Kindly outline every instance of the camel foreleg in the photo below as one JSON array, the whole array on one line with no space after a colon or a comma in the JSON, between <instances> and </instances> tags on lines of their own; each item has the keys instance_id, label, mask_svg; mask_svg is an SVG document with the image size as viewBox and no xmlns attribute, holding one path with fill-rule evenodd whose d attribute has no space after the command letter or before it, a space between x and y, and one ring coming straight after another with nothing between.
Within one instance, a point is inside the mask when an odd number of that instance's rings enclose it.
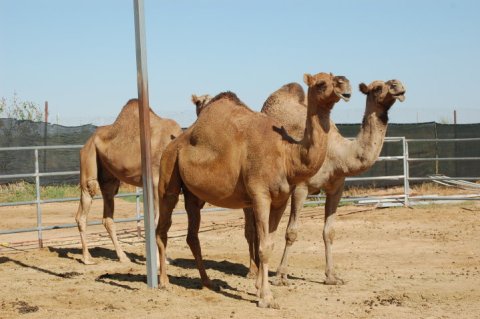
<instances>
[{"instance_id":1,"label":"camel foreleg","mask_svg":"<svg viewBox=\"0 0 480 319\"><path fill-rule=\"evenodd\" d=\"M335 235L335 231L333 226L335 218L337 208L343 192L344 184L344 180L343 178L339 184L332 190L327 192L326 202L325 207L325 222L323 232L323 238L325 246L326 265L325 276L326 274L325 284L330 285L337 285L342 284L345 282L336 276L334 270L334 266L332 252L332 248L333 240Z\"/></svg>"},{"instance_id":2,"label":"camel foreleg","mask_svg":"<svg viewBox=\"0 0 480 319\"><path fill-rule=\"evenodd\" d=\"M297 223L299 215L303 207L305 201L308 195L308 189L306 185L297 185L291 197L291 210L288 224L285 236L285 244L284 251L282 257L281 262L277 270L275 279L272 282L273 285L289 285L288 276L287 277L288 269L288 258L291 247L296 240L297 239L298 229Z\"/></svg>"}]
</instances>

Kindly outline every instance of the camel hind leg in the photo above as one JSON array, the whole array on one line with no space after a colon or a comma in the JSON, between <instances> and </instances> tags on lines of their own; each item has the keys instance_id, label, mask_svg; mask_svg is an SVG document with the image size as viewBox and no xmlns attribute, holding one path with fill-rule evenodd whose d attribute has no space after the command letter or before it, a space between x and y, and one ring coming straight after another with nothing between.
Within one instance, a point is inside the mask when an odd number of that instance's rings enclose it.
<instances>
[{"instance_id":1,"label":"camel hind leg","mask_svg":"<svg viewBox=\"0 0 480 319\"><path fill-rule=\"evenodd\" d=\"M87 236L86 232L88 215L91 206L92 200L92 196L90 191L88 187L81 186L81 190L80 203L77 211L76 218L77 225L79 230L82 247L82 260L84 264L89 265L95 264L88 249ZM98 185L98 182L94 181L97 185Z\"/></svg>"},{"instance_id":2,"label":"camel hind leg","mask_svg":"<svg viewBox=\"0 0 480 319\"><path fill-rule=\"evenodd\" d=\"M185 188L184 187L185 206L188 216L188 226L187 243L189 246L195 259L196 265L198 270L200 274L203 286L208 288L213 289L212 284L206 272L202 256L200 242L198 236L199 229L201 220L201 216L200 212L205 203L206 202L202 201Z\"/></svg>"},{"instance_id":3,"label":"camel hind leg","mask_svg":"<svg viewBox=\"0 0 480 319\"><path fill-rule=\"evenodd\" d=\"M250 259L249 266L249 270L246 277L252 279L257 277L258 271L259 262L258 249L257 250L258 244L258 238L257 233L255 227L255 221L253 209L249 207L242 210L244 211L245 223L244 235L247 241L249 248L249 253Z\"/></svg>"},{"instance_id":4,"label":"camel hind leg","mask_svg":"<svg viewBox=\"0 0 480 319\"><path fill-rule=\"evenodd\" d=\"M86 230L87 226L88 214L89 213L93 198L100 190L98 180L98 172L96 150L92 139L90 139L80 151L80 188L81 190L79 206L75 217L78 227L80 235L82 247L82 262L88 265L95 264L89 252L88 247Z\"/></svg>"},{"instance_id":5,"label":"camel hind leg","mask_svg":"<svg viewBox=\"0 0 480 319\"><path fill-rule=\"evenodd\" d=\"M172 213L177 203L181 189L181 179L175 159L176 154L172 152L165 152L163 156L169 160L164 160L163 157L161 163L160 178L158 184L158 210L158 221L156 231L156 240L158 248L160 265L159 266L160 275L159 282L159 288L168 288L169 280L166 271L166 250L168 238L168 230L170 229L172 222Z\"/></svg>"},{"instance_id":6,"label":"camel hind leg","mask_svg":"<svg viewBox=\"0 0 480 319\"><path fill-rule=\"evenodd\" d=\"M103 198L104 207L103 212L103 224L109 234L115 249L118 257L121 262L129 262L130 260L126 255L120 245L116 232L116 227L113 219L114 211L114 197L118 192L120 181L104 170L102 170L101 182L100 186Z\"/></svg>"}]
</instances>

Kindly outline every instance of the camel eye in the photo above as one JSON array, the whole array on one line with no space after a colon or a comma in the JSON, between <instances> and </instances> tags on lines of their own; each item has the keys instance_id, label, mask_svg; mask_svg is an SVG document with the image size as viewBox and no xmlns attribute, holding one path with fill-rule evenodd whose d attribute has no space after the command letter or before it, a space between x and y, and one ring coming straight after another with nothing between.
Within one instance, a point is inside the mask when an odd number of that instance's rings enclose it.
<instances>
[{"instance_id":1,"label":"camel eye","mask_svg":"<svg viewBox=\"0 0 480 319\"><path fill-rule=\"evenodd\" d=\"M382 91L382 86L377 86L372 90L376 93L374 94L380 94Z\"/></svg>"},{"instance_id":2,"label":"camel eye","mask_svg":"<svg viewBox=\"0 0 480 319\"><path fill-rule=\"evenodd\" d=\"M325 88L326 84L326 82L325 81L321 81L321 82L315 84L315 87L320 90L323 90Z\"/></svg>"}]
</instances>

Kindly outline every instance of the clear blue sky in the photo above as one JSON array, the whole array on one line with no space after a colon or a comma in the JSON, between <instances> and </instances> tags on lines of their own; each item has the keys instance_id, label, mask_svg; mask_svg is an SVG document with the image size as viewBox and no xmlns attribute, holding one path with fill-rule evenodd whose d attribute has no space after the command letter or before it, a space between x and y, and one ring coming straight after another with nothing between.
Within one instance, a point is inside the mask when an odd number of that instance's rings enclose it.
<instances>
[{"instance_id":1,"label":"clear blue sky","mask_svg":"<svg viewBox=\"0 0 480 319\"><path fill-rule=\"evenodd\" d=\"M395 105L390 114L391 122L402 123L406 122L452 120L453 108L458 109L458 123L480 122L480 1L405 0L401 1L370 0L358 1L231 1L221 0L161 1L145 0L150 105L161 116L175 119L183 126L189 126L195 119L195 112L190 100L191 94L214 94L227 90L233 91L254 110L259 110L267 96L282 85L289 82L302 82L303 73L332 72L349 78L355 90L351 101L338 103L331 116L338 123L359 123L363 114L365 98L357 89L359 83L396 78L404 82L407 88L406 101ZM48 99L51 114L50 121L66 125L111 123L127 100L137 95L133 8L132 0L71 1L49 0L0 0L0 96L11 98L15 90L21 99L35 102L41 105Z\"/></svg>"}]
</instances>

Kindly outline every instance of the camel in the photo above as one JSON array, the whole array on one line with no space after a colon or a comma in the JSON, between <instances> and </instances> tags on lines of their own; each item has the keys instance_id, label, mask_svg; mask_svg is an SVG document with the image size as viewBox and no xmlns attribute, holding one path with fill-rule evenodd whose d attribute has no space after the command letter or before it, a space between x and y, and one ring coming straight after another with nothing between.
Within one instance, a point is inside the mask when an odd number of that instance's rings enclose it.
<instances>
[{"instance_id":1,"label":"camel","mask_svg":"<svg viewBox=\"0 0 480 319\"><path fill-rule=\"evenodd\" d=\"M102 193L104 206L103 213L103 224L108 232L114 245L119 261L124 262L130 261L119 244L113 219L114 209L114 197L118 192L120 182L142 187L142 173L140 151L139 108L138 99L131 99L124 107L113 124L99 127L87 141L80 151L80 186L81 190L80 203L76 216L76 220L80 234L82 246L82 260L86 265L95 264L89 252L86 235L87 219L93 196L98 193ZM154 190L158 186L159 165L162 152L171 141L182 133L180 126L173 120L160 118L150 108L151 142L151 157ZM154 192L155 199L154 204L156 213L158 210L157 191Z\"/></svg>"},{"instance_id":2,"label":"camel","mask_svg":"<svg viewBox=\"0 0 480 319\"><path fill-rule=\"evenodd\" d=\"M334 123L330 122L331 128L328 135L328 142L326 158L324 163L316 174L305 182L298 184L291 197L291 211L285 237L286 241L284 252L273 283L277 285L287 285L287 263L289 251L297 237L297 220L308 194L318 194L322 188L326 192L325 221L323 232L326 260L325 284L332 285L343 284L343 280L336 276L334 271L332 253L332 245L334 237L334 231L333 226L336 210L342 194L346 177L357 175L369 169L377 160L382 148L388 124L388 112L396 100L403 102L405 98L405 88L399 80L391 80L386 82L380 81L374 81L368 86L363 83L359 86L360 91L367 95L366 102L366 108L361 129L355 140L350 140L342 137ZM265 102L262 112L275 119L287 127L293 136L301 136L302 122L307 110L304 104L298 103L294 106L290 101L297 98L300 102L298 90L303 90L299 84L291 83L274 92ZM249 244L250 256L250 268L248 276L254 276L257 271L258 259L256 252L256 235L254 226L251 220L253 213L250 209L245 209L246 221L251 224L245 226L245 235Z\"/></svg>"},{"instance_id":3,"label":"camel","mask_svg":"<svg viewBox=\"0 0 480 319\"><path fill-rule=\"evenodd\" d=\"M260 270L257 275L256 287L259 300L258 307L279 307L272 295L268 281L268 265L273 246L274 234L291 192L296 184L306 180L315 174L323 163L326 153L331 109L341 99L348 100L351 93L349 81L345 77L322 73L314 75L304 74L304 80L308 87L308 106L304 136L299 142L290 137L278 121L261 113L253 111L240 101L234 93L226 92L219 94L210 101L195 123L165 149L160 163L159 198L159 218L156 235L160 259L160 287L164 288L168 287L169 282L166 272L166 258L167 234L172 222L172 212L178 200L179 192L183 190L188 219L187 242L195 259L203 285L208 288L214 288L205 271L198 234L200 223L200 211L206 202L222 207L231 208L253 207L256 228L258 232Z\"/></svg>"},{"instance_id":4,"label":"camel","mask_svg":"<svg viewBox=\"0 0 480 319\"><path fill-rule=\"evenodd\" d=\"M196 107L196 113L198 117L199 115L204 108L210 101L212 98L211 96L207 94L206 95L196 96L194 93L191 98L192 102Z\"/></svg>"}]
</instances>

